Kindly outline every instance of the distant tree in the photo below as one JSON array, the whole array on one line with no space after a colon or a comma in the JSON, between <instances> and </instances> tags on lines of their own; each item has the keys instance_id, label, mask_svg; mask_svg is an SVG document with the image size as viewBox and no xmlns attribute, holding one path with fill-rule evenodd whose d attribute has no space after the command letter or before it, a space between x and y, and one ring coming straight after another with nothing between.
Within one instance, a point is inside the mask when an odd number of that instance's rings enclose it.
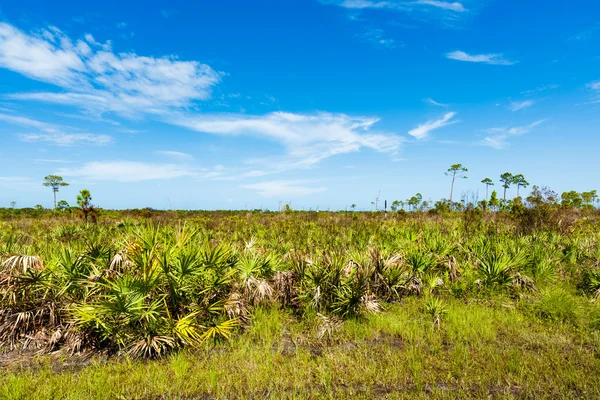
<instances>
[{"instance_id":1,"label":"distant tree","mask_svg":"<svg viewBox=\"0 0 600 400\"><path fill-rule=\"evenodd\" d=\"M450 166L450 167L445 174L445 175L453 177L452 178L452 182L451 187L450 196L449 200L452 205L452 199L455 180L456 178L467 179L466 172L469 170L461 164L454 164Z\"/></svg>"},{"instance_id":2,"label":"distant tree","mask_svg":"<svg viewBox=\"0 0 600 400\"><path fill-rule=\"evenodd\" d=\"M374 203L376 212L377 211L379 210L378 207L380 196L380 191L378 191L377 196L375 197L375 201Z\"/></svg>"},{"instance_id":3,"label":"distant tree","mask_svg":"<svg viewBox=\"0 0 600 400\"><path fill-rule=\"evenodd\" d=\"M396 212L399 209L400 205L400 201L396 200L395 200L391 203L391 207L390 207L392 212Z\"/></svg>"},{"instance_id":4,"label":"distant tree","mask_svg":"<svg viewBox=\"0 0 600 400\"><path fill-rule=\"evenodd\" d=\"M418 193L414 196L412 196L409 200L408 198L408 203L409 207L412 207L412 211L414 211L418 209L422 199L422 195L419 193Z\"/></svg>"},{"instance_id":5,"label":"distant tree","mask_svg":"<svg viewBox=\"0 0 600 400\"><path fill-rule=\"evenodd\" d=\"M534 207L539 207L545 205L551 205L556 204L558 198L558 194L546 186L541 188L536 185L533 185L531 194L526 199L529 204Z\"/></svg>"},{"instance_id":6,"label":"distant tree","mask_svg":"<svg viewBox=\"0 0 600 400\"><path fill-rule=\"evenodd\" d=\"M519 197L519 190L521 187L526 188L528 185L529 187L529 182L527 182L522 174L518 174L513 176L513 185L514 183L517 187L517 197Z\"/></svg>"},{"instance_id":7,"label":"distant tree","mask_svg":"<svg viewBox=\"0 0 600 400\"><path fill-rule=\"evenodd\" d=\"M507 190L514 181L513 175L508 172L504 172L500 177L500 182L504 183L503 184L502 187L504 188L504 192L503 201L505 207L506 205L506 196Z\"/></svg>"},{"instance_id":8,"label":"distant tree","mask_svg":"<svg viewBox=\"0 0 600 400\"><path fill-rule=\"evenodd\" d=\"M51 187L53 191L54 199L54 210L56 210L57 206L56 196L58 192L60 187L70 186L69 185L69 183L64 182L62 177L57 175L49 175L44 178L44 180L43 185L47 187Z\"/></svg>"},{"instance_id":9,"label":"distant tree","mask_svg":"<svg viewBox=\"0 0 600 400\"><path fill-rule=\"evenodd\" d=\"M488 196L489 186L493 186L494 185L493 181L489 178L485 178L480 182L486 185L486 201L488 200Z\"/></svg>"},{"instance_id":10,"label":"distant tree","mask_svg":"<svg viewBox=\"0 0 600 400\"><path fill-rule=\"evenodd\" d=\"M17 201L12 201L10 202L10 206L13 210L15 208L17 203L15 202Z\"/></svg>"},{"instance_id":11,"label":"distant tree","mask_svg":"<svg viewBox=\"0 0 600 400\"><path fill-rule=\"evenodd\" d=\"M581 196L585 205L588 206L593 206L594 200L598 197L596 189L591 191L587 192L583 192L582 191Z\"/></svg>"},{"instance_id":12,"label":"distant tree","mask_svg":"<svg viewBox=\"0 0 600 400\"><path fill-rule=\"evenodd\" d=\"M566 208L572 207L575 208L580 208L583 204L583 199L580 193L579 193L575 191L570 191L568 192L563 192L561 196L561 205Z\"/></svg>"},{"instance_id":13,"label":"distant tree","mask_svg":"<svg viewBox=\"0 0 600 400\"><path fill-rule=\"evenodd\" d=\"M64 211L70 207L70 206L67 201L64 200L60 200L57 204L57 209L61 211Z\"/></svg>"},{"instance_id":14,"label":"distant tree","mask_svg":"<svg viewBox=\"0 0 600 400\"><path fill-rule=\"evenodd\" d=\"M353 210L351 211L355 211L356 205L357 204L352 204L350 208Z\"/></svg>"},{"instance_id":15,"label":"distant tree","mask_svg":"<svg viewBox=\"0 0 600 400\"><path fill-rule=\"evenodd\" d=\"M42 205L38 204L36 205L35 205L34 209L39 212L40 212L44 211L44 207Z\"/></svg>"},{"instance_id":16,"label":"distant tree","mask_svg":"<svg viewBox=\"0 0 600 400\"><path fill-rule=\"evenodd\" d=\"M88 221L88 215L93 214L95 210L95 206L91 202L92 198L89 190L83 189L77 197L77 204L80 206L86 222Z\"/></svg>"},{"instance_id":17,"label":"distant tree","mask_svg":"<svg viewBox=\"0 0 600 400\"><path fill-rule=\"evenodd\" d=\"M499 201L497 196L497 192L494 190L493 190L489 201L489 205L492 209L497 210L499 205Z\"/></svg>"},{"instance_id":18,"label":"distant tree","mask_svg":"<svg viewBox=\"0 0 600 400\"><path fill-rule=\"evenodd\" d=\"M406 203L404 201L400 200L399 202L400 204L400 208L401 210L405 210Z\"/></svg>"},{"instance_id":19,"label":"distant tree","mask_svg":"<svg viewBox=\"0 0 600 400\"><path fill-rule=\"evenodd\" d=\"M446 213L450 211L450 206L449 202L445 199L444 199L437 201L434 205L434 209L438 212L442 213Z\"/></svg>"}]
</instances>

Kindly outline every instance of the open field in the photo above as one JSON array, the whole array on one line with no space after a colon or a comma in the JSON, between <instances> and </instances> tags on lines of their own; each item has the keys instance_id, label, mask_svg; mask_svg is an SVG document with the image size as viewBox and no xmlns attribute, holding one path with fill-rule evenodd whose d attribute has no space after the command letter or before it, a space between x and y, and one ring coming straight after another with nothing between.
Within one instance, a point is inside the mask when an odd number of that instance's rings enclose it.
<instances>
[{"instance_id":1,"label":"open field","mask_svg":"<svg viewBox=\"0 0 600 400\"><path fill-rule=\"evenodd\" d=\"M141 398L421 398L600 398L600 307L595 300L600 292L600 216L596 210L566 210L544 215L470 211L442 215L435 213L343 213L157 212L131 213L104 211L97 224L83 224L79 218L50 216L4 218L0 223L2 302L0 329L2 377L0 395L4 398Z\"/></svg>"}]
</instances>

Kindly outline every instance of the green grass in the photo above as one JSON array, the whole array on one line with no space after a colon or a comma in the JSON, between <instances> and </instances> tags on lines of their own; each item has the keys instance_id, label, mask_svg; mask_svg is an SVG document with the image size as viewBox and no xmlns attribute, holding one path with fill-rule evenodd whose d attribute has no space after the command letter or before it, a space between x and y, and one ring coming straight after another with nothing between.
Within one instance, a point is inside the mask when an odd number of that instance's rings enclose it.
<instances>
[{"instance_id":1,"label":"green grass","mask_svg":"<svg viewBox=\"0 0 600 400\"><path fill-rule=\"evenodd\" d=\"M61 363L44 356L32 367L20 370L18 366L5 367L0 392L3 399L88 399L275 398L425 398L432 396L439 398L565 398L600 398L600 332L566 322L549 321L542 317L532 317L529 310L508 303L498 304L465 303L459 300L447 299L448 312L437 329L429 315L423 312L424 299L412 298L381 313L358 320L346 320L328 340L318 339L315 332L318 319L299 321L287 312L276 309L257 310L251 327L228 343L188 352L175 353L164 359L151 361L103 360L77 370L61 369Z\"/></svg>"}]
</instances>

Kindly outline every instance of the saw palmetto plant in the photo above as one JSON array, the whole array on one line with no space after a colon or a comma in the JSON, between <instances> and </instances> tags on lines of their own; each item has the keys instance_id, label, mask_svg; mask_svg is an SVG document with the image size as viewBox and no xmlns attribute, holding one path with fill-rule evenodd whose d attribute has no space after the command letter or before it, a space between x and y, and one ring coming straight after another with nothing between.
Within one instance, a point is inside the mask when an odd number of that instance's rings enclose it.
<instances>
[{"instance_id":1,"label":"saw palmetto plant","mask_svg":"<svg viewBox=\"0 0 600 400\"><path fill-rule=\"evenodd\" d=\"M382 216L366 213L193 213L185 217L160 218L160 222L123 215L96 225L86 225L61 217L15 222L0 221L0 348L33 348L39 351L99 351L139 358L157 358L176 350L227 340L252 325L254 312L265 307L283 308L298 318L319 315L319 337L330 337L345 319L362 319L408 297L423 297L426 305L423 309L439 328L448 311L443 300L447 296L476 297L513 295L544 296L540 315L552 315L563 297L548 294L547 287L571 285L592 300L599 298L600 234L590 234L590 225L578 232L535 231L529 235L518 234L512 222L484 221L464 234L461 218Z\"/></svg>"}]
</instances>

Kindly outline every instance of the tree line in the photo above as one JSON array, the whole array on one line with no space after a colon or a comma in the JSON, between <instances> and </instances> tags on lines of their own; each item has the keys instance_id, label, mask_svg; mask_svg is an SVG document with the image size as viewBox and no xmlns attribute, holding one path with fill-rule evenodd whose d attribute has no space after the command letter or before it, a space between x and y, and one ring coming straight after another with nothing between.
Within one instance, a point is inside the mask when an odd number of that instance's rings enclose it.
<instances>
[{"instance_id":1,"label":"tree line","mask_svg":"<svg viewBox=\"0 0 600 400\"><path fill-rule=\"evenodd\" d=\"M421 200L423 196L419 193L405 200L394 200L391 204L390 211L426 211L432 209L440 211L458 211L468 208L479 208L484 210L507 211L516 206L524 206L524 200L521 196L521 190L531 186L522 174L515 174L507 172L501 174L498 181L502 188L502 198L495 189L489 194L490 188L496 185L489 176L480 181L485 185L486 191L485 199L480 201L468 201L454 202L453 197L456 179L467 179L468 169L461 164L452 164L444 174L451 178L450 194L448 199L442 199L434 203ZM544 193L544 202L558 204L566 208L581 208L598 206L600 199L596 190L584 192L571 191L563 192L560 196L548 188L544 188L534 185L531 194L525 200L528 204L535 205L539 202L539 197ZM507 198L508 192L511 187L516 187L516 197L512 199Z\"/></svg>"},{"instance_id":2,"label":"tree line","mask_svg":"<svg viewBox=\"0 0 600 400\"><path fill-rule=\"evenodd\" d=\"M391 202L390 208L392 212L403 211L427 211L433 209L440 211L459 211L469 208L479 208L484 210L501 211L507 211L516 206L524 206L524 201L520 194L521 190L531 186L522 174L514 174L507 172L500 175L498 182L503 189L501 199L495 189L489 194L490 188L496 185L489 176L480 181L486 187L486 195L484 200L474 199L470 202L464 199L459 202L453 201L455 183L457 179L467 179L468 169L460 163L451 165L445 173L451 180L449 198L433 202L424 201L421 192L405 200L395 200ZM540 188L534 184L531 194L524 200L531 205L539 204L541 195L544 203L559 204L566 208L579 208L594 207L600 205L600 199L596 190L584 192L571 191L563 192L560 196L548 188ZM52 189L53 197L54 211L63 212L72 208L66 200L56 200L60 189L69 185L60 175L47 175L41 184ZM92 197L90 191L82 188L76 199L77 209L81 210L83 216L86 221L90 218L95 220L97 212L96 206L92 204ZM511 187L516 187L516 197L512 199L507 198L507 193ZM376 211L379 211L380 191L372 203ZM34 209L42 211L44 207L38 204ZM16 202L12 201L10 205L13 210L16 206ZM351 209L355 210L357 204L352 204ZM387 211L387 201L384 201L385 206L384 210Z\"/></svg>"}]
</instances>

